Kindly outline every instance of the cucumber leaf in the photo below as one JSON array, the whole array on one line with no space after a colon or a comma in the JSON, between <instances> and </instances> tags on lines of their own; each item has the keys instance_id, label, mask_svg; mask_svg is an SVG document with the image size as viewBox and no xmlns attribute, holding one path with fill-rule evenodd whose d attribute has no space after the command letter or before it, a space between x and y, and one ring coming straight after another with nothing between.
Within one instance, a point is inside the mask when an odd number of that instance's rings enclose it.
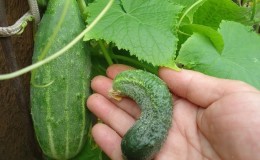
<instances>
[{"instance_id":1,"label":"cucumber leaf","mask_svg":"<svg viewBox=\"0 0 260 160\"><path fill-rule=\"evenodd\" d=\"M246 24L248 24L250 19L248 15L249 11L250 12L248 8L240 7L236 4L230 0L206 0L208 1L204 2L202 6L198 8L194 14L193 21L193 23L198 24L209 26L214 28L217 29L222 20L234 21L239 22Z\"/></svg>"},{"instance_id":2,"label":"cucumber leaf","mask_svg":"<svg viewBox=\"0 0 260 160\"><path fill-rule=\"evenodd\" d=\"M175 32L174 28L177 23L178 14L182 11L182 6L174 4L168 1L154 0L116 0L110 9L93 29L89 33L85 35L84 40L88 40L93 39L97 40L102 39L108 43L111 42L115 43L118 48L128 50L131 54L136 56L139 60L143 60L156 66L165 66L173 68L175 67L174 60L177 47L177 43L178 39ZM87 23L91 23L104 7L107 3L107 0L99 0L89 5L89 18L87 19Z\"/></svg>"},{"instance_id":3,"label":"cucumber leaf","mask_svg":"<svg viewBox=\"0 0 260 160\"><path fill-rule=\"evenodd\" d=\"M218 31L213 29L210 27L202 25L194 24L188 24L190 25L185 25L181 26L181 30L186 33L188 34L197 33L201 34L209 38L214 46L218 51L218 52L222 52L222 51L224 47L224 42L222 36Z\"/></svg>"},{"instance_id":4,"label":"cucumber leaf","mask_svg":"<svg viewBox=\"0 0 260 160\"><path fill-rule=\"evenodd\" d=\"M194 14L200 6L202 6L206 0L174 0L176 4L177 3L182 5L186 8L183 11L183 13L187 12L183 21L185 25L185 22L189 24L192 23L193 23L193 18Z\"/></svg>"},{"instance_id":5,"label":"cucumber leaf","mask_svg":"<svg viewBox=\"0 0 260 160\"><path fill-rule=\"evenodd\" d=\"M171 0L177 4L181 4L181 5L185 6L185 8L190 6L199 0Z\"/></svg>"},{"instance_id":6,"label":"cucumber leaf","mask_svg":"<svg viewBox=\"0 0 260 160\"><path fill-rule=\"evenodd\" d=\"M219 32L222 36L224 41L224 47L222 52L220 54L216 49L209 38L200 34L196 33L191 36L182 46L180 50L179 55L176 60L176 62L184 65L184 67L190 69L202 72L209 75L218 77L223 78L241 80L250 84L260 89L260 72L258 72L260 69L260 44L260 37L253 31L251 27L247 27L239 23L228 21L223 21L220 26Z\"/></svg>"}]
</instances>

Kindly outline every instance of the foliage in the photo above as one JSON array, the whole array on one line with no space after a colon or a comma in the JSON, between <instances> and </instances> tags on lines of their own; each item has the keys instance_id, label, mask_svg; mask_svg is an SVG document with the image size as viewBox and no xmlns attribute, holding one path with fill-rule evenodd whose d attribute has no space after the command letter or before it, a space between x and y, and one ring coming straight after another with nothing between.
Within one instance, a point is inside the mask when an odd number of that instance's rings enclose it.
<instances>
[{"instance_id":1,"label":"foliage","mask_svg":"<svg viewBox=\"0 0 260 160\"><path fill-rule=\"evenodd\" d=\"M92 61L96 67L94 70L95 74L105 74L106 67L114 63L123 63L155 73L160 65L173 68L178 70L177 66L201 72L213 76L230 79L235 79L244 81L260 89L260 73L255 72L260 69L260 55L259 50L260 36L256 33L259 29L260 15L260 3L244 2L240 1L236 3L230 0L168 0L164 1L156 0L116 0L110 10L102 18L95 28L85 35L84 40L92 43ZM86 22L91 23L108 2L108 0L96 0L87 7L88 14Z\"/></svg>"},{"instance_id":2,"label":"foliage","mask_svg":"<svg viewBox=\"0 0 260 160\"><path fill-rule=\"evenodd\" d=\"M106 15L101 20L93 30L85 36L84 40L94 39L98 40L103 38L107 42L114 42L118 48L126 49L130 51L130 54L134 54L140 59L151 63L155 65L173 66L173 60L177 45L176 30L173 30L177 21L177 16L183 8L178 5L176 5L167 1L155 0L150 1L144 0L135 1L123 0L121 1L116 1ZM107 4L107 0L100 0L90 5L89 10L90 18L86 20L90 22L99 14L102 9Z\"/></svg>"},{"instance_id":3,"label":"foliage","mask_svg":"<svg viewBox=\"0 0 260 160\"><path fill-rule=\"evenodd\" d=\"M158 66L163 66L178 69L176 66L182 67L199 71L209 75L224 78L242 80L260 89L260 75L254 71L259 68L260 55L258 52L260 48L258 45L260 40L258 35L252 30L252 26L258 27L259 19L259 2L256 4L252 2L234 2L230 0L168 0L164 1L156 0L141 0L137 1L131 0L116 0L112 7L102 18L95 28L85 35L84 41L93 40L99 41L104 40L102 42L106 47L107 52L98 48L93 53L98 51L105 54L98 59L104 57L112 63L125 63L125 61L115 60L113 56L116 54L132 60L135 67L138 62L143 64L140 68L152 68L155 72ZM109 0L97 0L89 4L87 23L91 23Z\"/></svg>"},{"instance_id":4,"label":"foliage","mask_svg":"<svg viewBox=\"0 0 260 160\"><path fill-rule=\"evenodd\" d=\"M187 68L199 71L213 76L232 79L238 79L254 85L255 87L260 88L260 72L256 72L260 69L260 45L256 45L256 43L260 44L260 38L257 34L252 31L252 28L246 27L238 23L234 22L226 21L221 22L219 32L222 36L224 41L224 46L223 51L219 52L212 43L210 39L203 35L196 33L191 36L183 45L176 60L177 63L181 63Z\"/></svg>"}]
</instances>

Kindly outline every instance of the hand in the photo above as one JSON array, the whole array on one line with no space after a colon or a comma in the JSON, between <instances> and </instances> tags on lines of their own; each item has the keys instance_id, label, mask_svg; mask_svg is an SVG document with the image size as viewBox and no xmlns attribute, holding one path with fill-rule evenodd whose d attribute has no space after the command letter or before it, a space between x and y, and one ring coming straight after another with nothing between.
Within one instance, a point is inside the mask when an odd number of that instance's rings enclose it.
<instances>
[{"instance_id":1,"label":"hand","mask_svg":"<svg viewBox=\"0 0 260 160\"><path fill-rule=\"evenodd\" d=\"M162 67L159 71L159 75L166 83L174 96L174 101L173 124L166 141L155 158L157 160L176 160L189 159L193 160L204 159L249 160L260 159L260 91L240 81L227 80L210 77L197 72L185 70L178 72ZM140 114L140 110L134 101L125 98L121 101L116 101L108 97L108 92L112 87L112 80L119 72L132 68L122 65L113 65L107 69L107 77L102 76L98 76L93 79L91 86L96 93L89 97L87 103L88 108L105 123L97 123L91 131L96 142L109 157L114 160L122 160L122 155L120 146L122 138L129 128L133 125Z\"/></svg>"}]
</instances>

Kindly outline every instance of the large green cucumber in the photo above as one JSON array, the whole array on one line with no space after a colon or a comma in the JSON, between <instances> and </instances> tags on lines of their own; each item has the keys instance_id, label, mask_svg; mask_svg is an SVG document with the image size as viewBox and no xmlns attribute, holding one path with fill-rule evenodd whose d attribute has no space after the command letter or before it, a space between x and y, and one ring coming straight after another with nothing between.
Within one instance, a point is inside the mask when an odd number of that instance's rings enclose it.
<instances>
[{"instance_id":1,"label":"large green cucumber","mask_svg":"<svg viewBox=\"0 0 260 160\"><path fill-rule=\"evenodd\" d=\"M156 76L148 72L140 70L129 70L119 73L113 81L113 92L110 94L116 98L119 98L116 96L127 96L131 98L137 102L141 109L141 115L132 128L129 129L123 138L121 144L121 148L125 159L134 160L147 160L152 158L160 149L163 143L166 138L172 123L172 116L173 108L172 97L167 87L163 81Z\"/></svg>"},{"instance_id":2,"label":"large green cucumber","mask_svg":"<svg viewBox=\"0 0 260 160\"><path fill-rule=\"evenodd\" d=\"M85 104L90 88L90 75L91 67L90 54L88 53L88 49L85 43L80 41L63 55L43 66L33 71L31 79L31 111L36 137L44 154L53 159L68 159L73 157L80 152L86 140L86 135L90 127L90 112L86 110ZM33 63L37 62L49 56L62 48L66 45L85 28L84 22L82 20L76 0L51 0L48 4L47 9L40 23L36 34L33 59Z\"/></svg>"}]
</instances>

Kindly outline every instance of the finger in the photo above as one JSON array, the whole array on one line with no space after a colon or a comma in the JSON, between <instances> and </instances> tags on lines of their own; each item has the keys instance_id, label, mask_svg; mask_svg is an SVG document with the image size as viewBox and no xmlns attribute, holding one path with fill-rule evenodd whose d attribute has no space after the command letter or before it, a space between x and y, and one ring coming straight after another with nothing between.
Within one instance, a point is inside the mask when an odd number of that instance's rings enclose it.
<instances>
[{"instance_id":1,"label":"finger","mask_svg":"<svg viewBox=\"0 0 260 160\"><path fill-rule=\"evenodd\" d=\"M123 99L119 101L115 100L110 97L109 96L109 92L112 88L112 80L106 77L102 76L98 76L94 78L91 83L91 86L94 91L102 95L108 99L113 103L115 104L120 108L125 111L130 115L136 119L140 116L140 109L136 103L132 100L127 98L123 98Z\"/></svg>"},{"instance_id":2,"label":"finger","mask_svg":"<svg viewBox=\"0 0 260 160\"><path fill-rule=\"evenodd\" d=\"M94 94L90 96L87 101L87 105L90 111L93 113L98 117L105 123L115 130L120 136L123 136L132 125L134 124L135 120L135 119L119 108L117 107L103 96L99 94Z\"/></svg>"},{"instance_id":3,"label":"finger","mask_svg":"<svg viewBox=\"0 0 260 160\"><path fill-rule=\"evenodd\" d=\"M116 132L106 125L104 124L98 123L100 124L96 124L92 129L92 134L95 141L99 146L111 159L116 160L122 160L121 143L121 138Z\"/></svg>"},{"instance_id":4,"label":"finger","mask_svg":"<svg viewBox=\"0 0 260 160\"><path fill-rule=\"evenodd\" d=\"M188 99L189 101L202 107L206 107L208 106L223 96L232 93L240 91L258 91L250 86L242 82L238 81L221 79L213 77L208 76L198 72L186 70L176 71L166 68L160 68L159 72L159 76L165 81L172 92L178 96Z\"/></svg>"},{"instance_id":5,"label":"finger","mask_svg":"<svg viewBox=\"0 0 260 160\"><path fill-rule=\"evenodd\" d=\"M112 65L109 67L108 68L106 73L109 78L114 79L115 76L119 73L126 70L134 69L135 68L126 65L120 64L114 64L116 65Z\"/></svg>"}]
</instances>

